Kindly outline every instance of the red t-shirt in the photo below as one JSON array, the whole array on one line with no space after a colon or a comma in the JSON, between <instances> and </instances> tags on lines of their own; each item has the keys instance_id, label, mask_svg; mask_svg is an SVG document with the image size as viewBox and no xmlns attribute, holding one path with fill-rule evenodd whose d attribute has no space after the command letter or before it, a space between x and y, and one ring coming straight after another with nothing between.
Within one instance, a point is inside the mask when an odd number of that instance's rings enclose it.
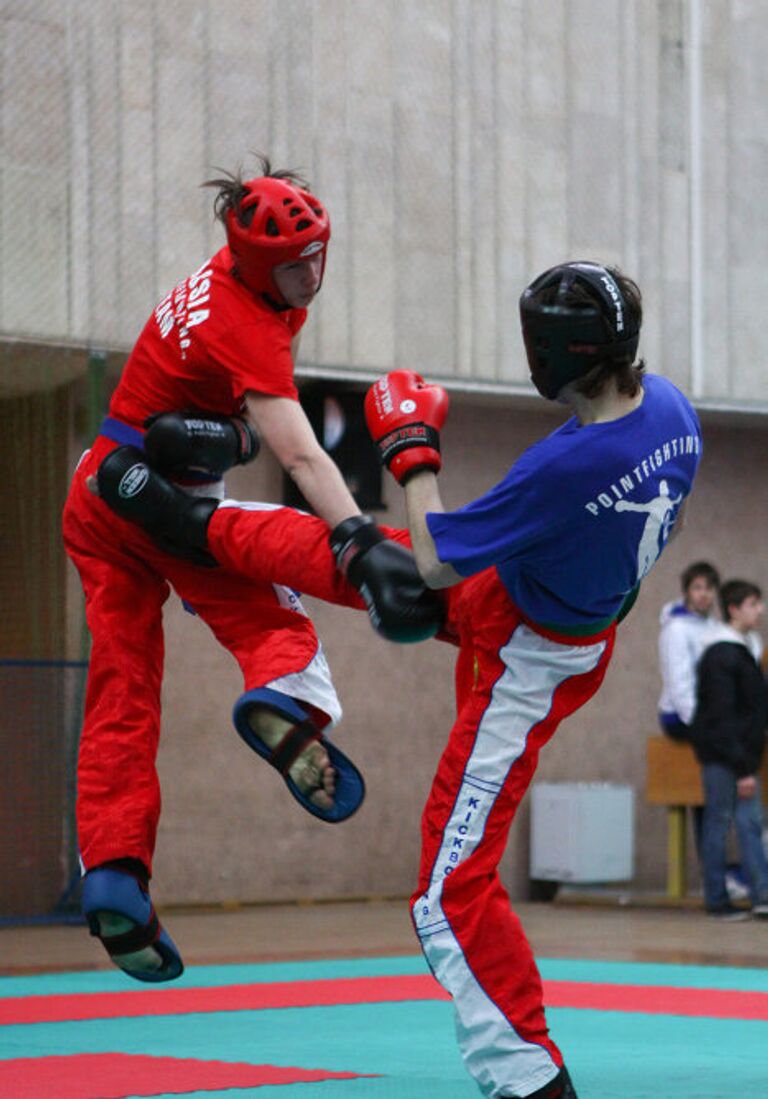
<instances>
[{"instance_id":1,"label":"red t-shirt","mask_svg":"<svg viewBox=\"0 0 768 1099\"><path fill-rule=\"evenodd\" d=\"M150 414L174 410L204 411L228 415L241 411L246 390L298 400L293 374L291 340L306 321L306 309L273 310L231 275L232 263L229 249L225 247L176 287L159 303L135 344L110 403L110 415L139 428Z\"/></svg>"}]
</instances>

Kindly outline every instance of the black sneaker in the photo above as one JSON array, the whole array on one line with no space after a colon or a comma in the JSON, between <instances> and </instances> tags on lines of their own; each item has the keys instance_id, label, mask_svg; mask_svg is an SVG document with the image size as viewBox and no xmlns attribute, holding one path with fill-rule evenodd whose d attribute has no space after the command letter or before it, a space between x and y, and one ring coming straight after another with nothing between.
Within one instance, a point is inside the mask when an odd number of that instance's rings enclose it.
<instances>
[{"instance_id":1,"label":"black sneaker","mask_svg":"<svg viewBox=\"0 0 768 1099\"><path fill-rule=\"evenodd\" d=\"M730 904L726 904L715 908L707 910L707 915L723 922L738 922L746 920L750 918L750 913L748 910L736 907Z\"/></svg>"}]
</instances>

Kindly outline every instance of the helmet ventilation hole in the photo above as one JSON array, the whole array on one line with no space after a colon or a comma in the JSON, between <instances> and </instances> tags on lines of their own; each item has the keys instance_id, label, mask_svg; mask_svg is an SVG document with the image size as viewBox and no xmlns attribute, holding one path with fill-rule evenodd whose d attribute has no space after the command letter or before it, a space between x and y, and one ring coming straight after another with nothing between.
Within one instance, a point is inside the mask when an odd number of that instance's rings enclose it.
<instances>
[{"instance_id":1,"label":"helmet ventilation hole","mask_svg":"<svg viewBox=\"0 0 768 1099\"><path fill-rule=\"evenodd\" d=\"M253 204L244 209L241 206L236 209L236 214L238 222L245 227L249 227L253 221L255 215L259 204L258 198Z\"/></svg>"},{"instance_id":2,"label":"helmet ventilation hole","mask_svg":"<svg viewBox=\"0 0 768 1099\"><path fill-rule=\"evenodd\" d=\"M312 228L312 222L305 218L297 222L295 226L296 232L300 232L308 228Z\"/></svg>"},{"instance_id":3,"label":"helmet ventilation hole","mask_svg":"<svg viewBox=\"0 0 768 1099\"><path fill-rule=\"evenodd\" d=\"M274 237L280 237L280 231L277 223L273 217L269 217L266 222L265 227L265 232L267 236Z\"/></svg>"}]
</instances>

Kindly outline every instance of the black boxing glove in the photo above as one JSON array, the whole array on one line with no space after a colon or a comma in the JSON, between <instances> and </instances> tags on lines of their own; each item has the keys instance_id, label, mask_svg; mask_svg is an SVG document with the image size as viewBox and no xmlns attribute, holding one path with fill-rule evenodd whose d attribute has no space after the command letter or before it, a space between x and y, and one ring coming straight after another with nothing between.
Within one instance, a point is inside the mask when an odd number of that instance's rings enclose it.
<instances>
[{"instance_id":1,"label":"black boxing glove","mask_svg":"<svg viewBox=\"0 0 768 1099\"><path fill-rule=\"evenodd\" d=\"M330 535L330 545L340 571L362 595L374 630L387 640L403 643L418 642L432 637L442 628L444 620L444 605L441 597L425 585L410 551L385 536L369 516L353 516L336 526Z\"/></svg>"},{"instance_id":2,"label":"black boxing glove","mask_svg":"<svg viewBox=\"0 0 768 1099\"><path fill-rule=\"evenodd\" d=\"M148 459L153 468L166 475L180 474L191 469L200 469L218 477L235 465L248 463L256 458L261 447L258 436L248 422L242 418L180 412L167 412L150 417L145 423L144 447Z\"/></svg>"}]
</instances>

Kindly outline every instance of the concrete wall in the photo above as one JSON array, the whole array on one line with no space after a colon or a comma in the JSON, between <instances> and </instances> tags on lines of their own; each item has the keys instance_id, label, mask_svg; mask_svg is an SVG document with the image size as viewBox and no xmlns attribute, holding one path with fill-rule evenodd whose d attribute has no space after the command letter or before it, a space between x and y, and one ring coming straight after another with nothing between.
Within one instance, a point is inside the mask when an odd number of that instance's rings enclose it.
<instances>
[{"instance_id":1,"label":"concrete wall","mask_svg":"<svg viewBox=\"0 0 768 1099\"><path fill-rule=\"evenodd\" d=\"M220 165L234 167L254 148L269 152L280 165L303 166L332 213L334 232L327 277L334 292L323 295L302 353L314 370L375 371L414 364L435 376L521 388L527 377L512 321L521 289L539 270L570 257L618 262L639 279L648 300L645 352L694 395L711 401L768 402L760 309L768 291L768 232L761 211L768 156L764 59L768 42L768 6L739 0L239 0L6 0L0 11L0 334L128 347L156 301L222 242L200 183Z\"/></svg>"},{"instance_id":2,"label":"concrete wall","mask_svg":"<svg viewBox=\"0 0 768 1099\"><path fill-rule=\"evenodd\" d=\"M314 821L294 803L275 774L240 742L230 725L230 707L241 688L235 663L219 650L202 623L192 620L173 598L167 611L168 645L164 727L160 757L164 802L156 865L156 891L162 901L265 900L276 898L409 894L417 865L420 811L453 716L452 677L453 649L435 641L403 649L377 639L364 615L308 601L325 645L345 709L339 740L365 772L369 794L361 811L345 825L330 828ZM655 707L659 689L656 656L657 619L662 603L678 594L678 575L690 560L706 556L726 575L753 578L768 591L768 568L761 550L768 536L762 489L768 469L768 429L763 424L748 428L706 423L705 456L686 527L647 580L637 606L620 629L615 658L599 695L562 727L542 754L537 780L630 782L637 794L635 887L664 890L666 841L664 810L644 805L645 741L656 729ZM445 468L441 478L448 507L458 505L492 484L519 451L558 422L544 406L517 410L498 400L484 403L456 401L444 436ZM525 896L528 872L528 808L525 802L513 828L503 873L512 895ZM230 480L230 490L242 497L279 499L281 478L265 456ZM388 508L380 520L399 524L403 519L399 489L385 484Z\"/></svg>"}]
</instances>

